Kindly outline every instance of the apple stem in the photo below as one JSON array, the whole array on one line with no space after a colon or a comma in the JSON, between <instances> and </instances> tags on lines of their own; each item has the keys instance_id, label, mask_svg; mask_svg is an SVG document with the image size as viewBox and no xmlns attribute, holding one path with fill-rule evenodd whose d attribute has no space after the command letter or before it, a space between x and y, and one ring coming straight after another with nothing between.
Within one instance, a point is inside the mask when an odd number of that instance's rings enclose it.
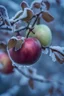
<instances>
[{"instance_id":1,"label":"apple stem","mask_svg":"<svg viewBox=\"0 0 64 96\"><path fill-rule=\"evenodd\" d=\"M31 31L34 35L35 33L33 31L34 28L33 28L37 21L39 17L42 12L40 12L34 16L35 18L35 19L30 29L28 26L29 31L26 37L27 39ZM30 22L28 25L29 27Z\"/></svg>"}]
</instances>

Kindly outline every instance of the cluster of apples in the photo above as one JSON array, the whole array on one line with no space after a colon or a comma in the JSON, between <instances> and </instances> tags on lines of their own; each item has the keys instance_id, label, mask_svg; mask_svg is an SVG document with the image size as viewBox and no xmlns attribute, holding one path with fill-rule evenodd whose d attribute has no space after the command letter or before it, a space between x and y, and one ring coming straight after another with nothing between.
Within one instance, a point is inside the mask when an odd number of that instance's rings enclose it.
<instances>
[{"instance_id":1,"label":"cluster of apples","mask_svg":"<svg viewBox=\"0 0 64 96\"><path fill-rule=\"evenodd\" d=\"M15 61L13 62L21 65L25 65L28 66L33 64L38 61L41 55L42 51L42 46L46 47L50 45L52 40L52 36L50 28L46 25L42 24L38 24L40 25L35 25L33 30L34 34L31 32L30 33L28 38L25 38L21 46L22 47L17 50L15 50L15 47L9 49L8 53L10 54L8 54L3 52L0 52L0 72L7 74L9 74L13 72L12 60L13 61ZM19 36L15 37L19 40L20 40L24 37ZM28 34L29 30L27 30L26 32L26 36ZM9 57L10 55L10 59Z\"/></svg>"},{"instance_id":2,"label":"cluster of apples","mask_svg":"<svg viewBox=\"0 0 64 96\"><path fill-rule=\"evenodd\" d=\"M42 46L44 46L45 47L50 45L51 44L52 36L51 31L48 26L43 24L38 24L40 25L35 25L33 30L34 34L31 32L30 33L28 38L25 38L23 43L20 49L19 50L15 50L15 48L10 48L9 51L10 56L13 61L18 64L25 65L31 65L38 61L41 55L42 51ZM29 30L27 30L26 32L26 36L28 34ZM19 38L22 39L22 38L23 37Z\"/></svg>"}]
</instances>

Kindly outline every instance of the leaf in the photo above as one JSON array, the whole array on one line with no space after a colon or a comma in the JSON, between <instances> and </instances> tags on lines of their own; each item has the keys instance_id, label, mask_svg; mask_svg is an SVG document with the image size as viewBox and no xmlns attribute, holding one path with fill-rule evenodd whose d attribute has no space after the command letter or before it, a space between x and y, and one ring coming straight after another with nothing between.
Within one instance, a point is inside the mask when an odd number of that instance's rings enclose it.
<instances>
[{"instance_id":1,"label":"leaf","mask_svg":"<svg viewBox=\"0 0 64 96\"><path fill-rule=\"evenodd\" d=\"M32 79L28 79L30 80L28 82L31 89L34 89L34 83Z\"/></svg>"},{"instance_id":2,"label":"leaf","mask_svg":"<svg viewBox=\"0 0 64 96\"><path fill-rule=\"evenodd\" d=\"M43 50L42 53L47 54L51 57L53 62L57 61L61 64L63 64L64 62L64 47L56 46L51 46L47 48L42 47Z\"/></svg>"},{"instance_id":3,"label":"leaf","mask_svg":"<svg viewBox=\"0 0 64 96\"><path fill-rule=\"evenodd\" d=\"M23 13L20 17L19 19L20 19L27 22L31 19L33 15L33 11L31 9L27 8L25 8Z\"/></svg>"},{"instance_id":4,"label":"leaf","mask_svg":"<svg viewBox=\"0 0 64 96\"><path fill-rule=\"evenodd\" d=\"M53 62L57 61L56 60L56 58L54 53L50 48L49 56L51 57Z\"/></svg>"},{"instance_id":5,"label":"leaf","mask_svg":"<svg viewBox=\"0 0 64 96\"><path fill-rule=\"evenodd\" d=\"M12 37L9 41L7 47L8 45L8 49L15 47L16 43L17 43L17 39L14 37Z\"/></svg>"},{"instance_id":6,"label":"leaf","mask_svg":"<svg viewBox=\"0 0 64 96\"><path fill-rule=\"evenodd\" d=\"M24 10L24 8L28 7L28 6L27 2L23 1L21 4L22 9Z\"/></svg>"},{"instance_id":7,"label":"leaf","mask_svg":"<svg viewBox=\"0 0 64 96\"><path fill-rule=\"evenodd\" d=\"M19 36L15 37L13 37L9 40L8 45L8 49L15 47L15 51L19 50L21 47L24 41L24 38L22 38Z\"/></svg>"},{"instance_id":8,"label":"leaf","mask_svg":"<svg viewBox=\"0 0 64 96\"><path fill-rule=\"evenodd\" d=\"M41 4L38 2L34 2L33 7L39 9Z\"/></svg>"},{"instance_id":9,"label":"leaf","mask_svg":"<svg viewBox=\"0 0 64 96\"><path fill-rule=\"evenodd\" d=\"M44 1L44 2L46 6L46 7L48 11L50 7L50 3L48 1Z\"/></svg>"},{"instance_id":10,"label":"leaf","mask_svg":"<svg viewBox=\"0 0 64 96\"><path fill-rule=\"evenodd\" d=\"M17 40L15 47L15 51L19 50L21 47L23 43L23 40Z\"/></svg>"},{"instance_id":11,"label":"leaf","mask_svg":"<svg viewBox=\"0 0 64 96\"><path fill-rule=\"evenodd\" d=\"M54 19L48 12L44 12L42 13L42 17L46 22L50 22L54 20Z\"/></svg>"},{"instance_id":12,"label":"leaf","mask_svg":"<svg viewBox=\"0 0 64 96\"><path fill-rule=\"evenodd\" d=\"M55 54L56 60L61 64L63 64L64 62L64 57L59 55L62 55L56 52L54 52Z\"/></svg>"}]
</instances>

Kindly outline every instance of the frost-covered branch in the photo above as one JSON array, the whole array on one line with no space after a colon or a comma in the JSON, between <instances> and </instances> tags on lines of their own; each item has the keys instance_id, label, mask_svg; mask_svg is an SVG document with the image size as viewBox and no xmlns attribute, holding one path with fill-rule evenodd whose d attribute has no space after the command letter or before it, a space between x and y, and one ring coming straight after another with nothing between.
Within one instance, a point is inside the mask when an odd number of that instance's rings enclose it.
<instances>
[{"instance_id":1,"label":"frost-covered branch","mask_svg":"<svg viewBox=\"0 0 64 96\"><path fill-rule=\"evenodd\" d=\"M43 76L39 75L35 74L37 73L32 74L32 69L31 72L25 72L22 68L15 65L14 64L14 68L15 68L23 75L27 78L35 81L43 83L43 82L46 83L51 83L56 82L58 84L63 85L64 83L63 83L60 81L58 81L47 79Z\"/></svg>"}]
</instances>

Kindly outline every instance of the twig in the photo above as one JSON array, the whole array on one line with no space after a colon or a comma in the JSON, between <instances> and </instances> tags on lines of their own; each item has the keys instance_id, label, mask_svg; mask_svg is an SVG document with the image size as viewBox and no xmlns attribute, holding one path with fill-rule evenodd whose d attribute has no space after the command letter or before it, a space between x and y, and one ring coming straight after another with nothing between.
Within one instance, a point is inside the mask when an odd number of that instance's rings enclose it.
<instances>
[{"instance_id":1,"label":"twig","mask_svg":"<svg viewBox=\"0 0 64 96\"><path fill-rule=\"evenodd\" d=\"M64 54L61 52L53 48L49 47L45 47L41 46L43 47L41 48L45 50L46 48L50 50L51 48L51 50L59 53L63 56L64 56Z\"/></svg>"},{"instance_id":2,"label":"twig","mask_svg":"<svg viewBox=\"0 0 64 96\"><path fill-rule=\"evenodd\" d=\"M31 79L35 81L43 83L43 82L46 83L51 83L56 82L61 85L63 85L64 83L63 83L60 81L58 81L46 79L42 77L41 78L37 77L40 75L36 76L38 75L33 76L32 74L28 74L25 72L24 71L24 70L19 69L19 67L15 65L14 64L14 68L15 68L23 75L27 78Z\"/></svg>"},{"instance_id":3,"label":"twig","mask_svg":"<svg viewBox=\"0 0 64 96\"><path fill-rule=\"evenodd\" d=\"M28 29L26 25L25 27L20 27L20 28L15 30L14 33L24 30Z\"/></svg>"},{"instance_id":4,"label":"twig","mask_svg":"<svg viewBox=\"0 0 64 96\"><path fill-rule=\"evenodd\" d=\"M5 30L12 31L12 28L10 27L0 27L0 30Z\"/></svg>"}]
</instances>

